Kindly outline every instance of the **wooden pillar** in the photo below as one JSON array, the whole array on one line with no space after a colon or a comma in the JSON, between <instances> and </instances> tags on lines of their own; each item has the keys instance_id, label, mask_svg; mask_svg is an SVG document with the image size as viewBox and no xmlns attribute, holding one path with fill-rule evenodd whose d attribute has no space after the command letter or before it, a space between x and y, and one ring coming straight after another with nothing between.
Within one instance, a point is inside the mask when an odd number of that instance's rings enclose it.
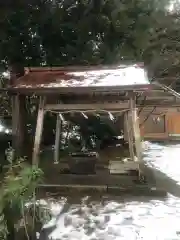
<instances>
[{"instance_id":1,"label":"wooden pillar","mask_svg":"<svg viewBox=\"0 0 180 240\"><path fill-rule=\"evenodd\" d=\"M139 124L139 120L137 112L136 104L135 99L135 94L132 94L130 97L130 110L132 121L132 126L134 138L135 143L136 155L138 159L138 161L142 162L142 149L141 138Z\"/></svg>"},{"instance_id":2,"label":"wooden pillar","mask_svg":"<svg viewBox=\"0 0 180 240\"><path fill-rule=\"evenodd\" d=\"M61 126L61 120L59 116L59 114L57 115L56 126L56 130L55 139L54 154L54 163L58 163L59 161L59 152L60 142Z\"/></svg>"},{"instance_id":3,"label":"wooden pillar","mask_svg":"<svg viewBox=\"0 0 180 240\"><path fill-rule=\"evenodd\" d=\"M27 117L26 100L26 96L24 95L17 94L12 96L12 131L13 135L12 142L12 146L15 151L15 157L22 157L27 155L26 146L28 146L27 142L28 138L27 133L27 128L26 126L27 122ZM10 69L10 85L12 85L16 84L16 80L20 77L24 75L24 69L22 65L20 64L14 64Z\"/></svg>"},{"instance_id":4,"label":"wooden pillar","mask_svg":"<svg viewBox=\"0 0 180 240\"><path fill-rule=\"evenodd\" d=\"M45 109L44 111L45 103L45 97L40 97L39 106L38 114L37 119L36 130L35 134L34 147L33 151L32 164L34 165L38 165L39 159L40 146L42 135L43 127L44 117Z\"/></svg>"},{"instance_id":5,"label":"wooden pillar","mask_svg":"<svg viewBox=\"0 0 180 240\"><path fill-rule=\"evenodd\" d=\"M22 157L27 155L26 146L25 146L27 142L27 133L26 122L27 118L26 111L26 102L25 96L19 95L15 95L13 96L12 97L12 133L13 137L12 142L12 146L15 151L15 153L14 157Z\"/></svg>"},{"instance_id":6,"label":"wooden pillar","mask_svg":"<svg viewBox=\"0 0 180 240\"><path fill-rule=\"evenodd\" d=\"M125 126L127 137L129 147L129 151L131 160L133 160L133 162L135 158L134 153L133 138L132 124L130 123L132 122L131 117L129 113L129 111L125 112L124 116L124 120Z\"/></svg>"}]
</instances>

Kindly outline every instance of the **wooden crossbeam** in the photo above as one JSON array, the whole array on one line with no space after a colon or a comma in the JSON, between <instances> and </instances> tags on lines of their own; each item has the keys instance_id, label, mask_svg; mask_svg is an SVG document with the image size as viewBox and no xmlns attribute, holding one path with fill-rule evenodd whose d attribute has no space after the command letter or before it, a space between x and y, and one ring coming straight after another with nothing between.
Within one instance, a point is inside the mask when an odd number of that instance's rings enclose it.
<instances>
[{"instance_id":1,"label":"wooden crossbeam","mask_svg":"<svg viewBox=\"0 0 180 240\"><path fill-rule=\"evenodd\" d=\"M45 110L48 111L48 110L61 111L81 111L92 110L99 111L97 110L117 111L125 109L129 110L129 104L127 103L96 103L92 104L48 104L45 106ZM143 105L137 104L137 108L145 107L145 109L151 108L155 106L161 110L169 108L178 108L180 107L180 103L173 104L171 103L166 103L168 102L162 103L163 102L156 103L152 102L150 105L150 103Z\"/></svg>"},{"instance_id":2,"label":"wooden crossbeam","mask_svg":"<svg viewBox=\"0 0 180 240\"><path fill-rule=\"evenodd\" d=\"M46 110L60 110L64 111L69 110L78 110L82 111L89 110L117 110L129 108L129 106L128 102L126 103L104 103L86 104L47 104L45 107Z\"/></svg>"}]
</instances>

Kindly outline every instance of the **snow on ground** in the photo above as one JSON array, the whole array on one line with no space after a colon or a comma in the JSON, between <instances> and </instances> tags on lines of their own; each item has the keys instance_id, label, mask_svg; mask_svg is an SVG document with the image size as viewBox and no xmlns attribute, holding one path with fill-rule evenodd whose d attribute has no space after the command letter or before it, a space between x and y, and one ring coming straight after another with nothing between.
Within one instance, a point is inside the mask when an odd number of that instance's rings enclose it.
<instances>
[{"instance_id":1,"label":"snow on ground","mask_svg":"<svg viewBox=\"0 0 180 240\"><path fill-rule=\"evenodd\" d=\"M90 196L83 199L81 197L74 199L69 202L67 198L61 198L54 203L53 201L48 203L52 213L52 220L44 226L45 238L40 233L40 239L65 240L138 240L180 240L180 199L169 194L166 199L153 199L145 196L137 197L132 196L124 198L123 196L102 198L98 200ZM180 182L180 144L170 145L165 146L157 144L145 142L144 145L144 160L151 166L157 169L174 180ZM52 225L54 226L54 229L48 230Z\"/></svg>"},{"instance_id":2,"label":"snow on ground","mask_svg":"<svg viewBox=\"0 0 180 240\"><path fill-rule=\"evenodd\" d=\"M144 159L148 164L148 165L161 171L167 175L169 177L176 181L180 184L180 144L162 145L156 143L152 143L146 142L144 144L145 153L144 151Z\"/></svg>"}]
</instances>

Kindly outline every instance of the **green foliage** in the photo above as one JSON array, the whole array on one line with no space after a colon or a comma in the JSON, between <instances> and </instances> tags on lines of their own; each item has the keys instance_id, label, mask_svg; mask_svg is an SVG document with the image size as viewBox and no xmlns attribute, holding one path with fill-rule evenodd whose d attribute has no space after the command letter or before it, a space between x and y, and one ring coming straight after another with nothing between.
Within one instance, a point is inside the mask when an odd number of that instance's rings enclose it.
<instances>
[{"instance_id":1,"label":"green foliage","mask_svg":"<svg viewBox=\"0 0 180 240\"><path fill-rule=\"evenodd\" d=\"M24 162L18 162L18 163L12 166L13 167L10 166L4 177L2 187L3 190L1 195L5 201L10 203L11 205L15 202L19 200L19 198L23 199L25 201L30 200L28 199L32 197L32 194L35 190L43 174L41 170L35 166L29 166Z\"/></svg>"},{"instance_id":2,"label":"green foliage","mask_svg":"<svg viewBox=\"0 0 180 240\"><path fill-rule=\"evenodd\" d=\"M4 216L1 212L0 219L0 239L5 240L7 239L8 231L5 219L4 220Z\"/></svg>"},{"instance_id":3,"label":"green foliage","mask_svg":"<svg viewBox=\"0 0 180 240\"><path fill-rule=\"evenodd\" d=\"M0 239L6 240L7 234L10 230L8 229L8 225L7 221L11 221L15 227L15 226L21 218L25 218L24 213L25 203L32 201L37 186L42 180L43 173L38 167L34 166L30 166L23 161L19 160L13 164L9 164L6 168L4 177L2 181L0 192L1 193L0 198L0 213L1 211L0 218ZM11 216L11 219L8 218Z\"/></svg>"},{"instance_id":4,"label":"green foliage","mask_svg":"<svg viewBox=\"0 0 180 240\"><path fill-rule=\"evenodd\" d=\"M155 34L156 27L167 17L167 6L170 1L158 0L125 0L98 0L80 0L76 1L68 0L64 1L60 0L52 1L48 0L44 1L37 0L30 3L26 1L15 1L11 8L1 8L1 30L0 59L7 64L20 63L23 65L58 65L77 64L110 63L116 62L122 60L144 60L144 51L147 51L151 33ZM168 27L170 29L172 25L167 25L162 28Z\"/></svg>"}]
</instances>

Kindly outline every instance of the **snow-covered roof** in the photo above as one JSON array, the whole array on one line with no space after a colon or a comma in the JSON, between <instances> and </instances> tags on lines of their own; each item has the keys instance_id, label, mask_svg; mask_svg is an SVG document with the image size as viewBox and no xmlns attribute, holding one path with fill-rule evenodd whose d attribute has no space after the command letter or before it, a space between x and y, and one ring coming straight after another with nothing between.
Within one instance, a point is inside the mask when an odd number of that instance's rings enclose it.
<instances>
[{"instance_id":1,"label":"snow-covered roof","mask_svg":"<svg viewBox=\"0 0 180 240\"><path fill-rule=\"evenodd\" d=\"M83 68L85 67L79 68L57 68L53 69L47 68L35 68L27 70L25 75L17 80L15 85L12 87L17 88L39 89L42 88L50 89L53 88L59 89L68 88L73 88L74 90L77 88L100 88L104 87L105 88L109 88L113 87L114 88L118 87L119 88L123 87L125 89L131 87L133 90L133 86L138 88L138 86L143 87L150 85L145 69L140 65L120 65L115 67L104 67L96 68L98 67Z\"/></svg>"}]
</instances>

